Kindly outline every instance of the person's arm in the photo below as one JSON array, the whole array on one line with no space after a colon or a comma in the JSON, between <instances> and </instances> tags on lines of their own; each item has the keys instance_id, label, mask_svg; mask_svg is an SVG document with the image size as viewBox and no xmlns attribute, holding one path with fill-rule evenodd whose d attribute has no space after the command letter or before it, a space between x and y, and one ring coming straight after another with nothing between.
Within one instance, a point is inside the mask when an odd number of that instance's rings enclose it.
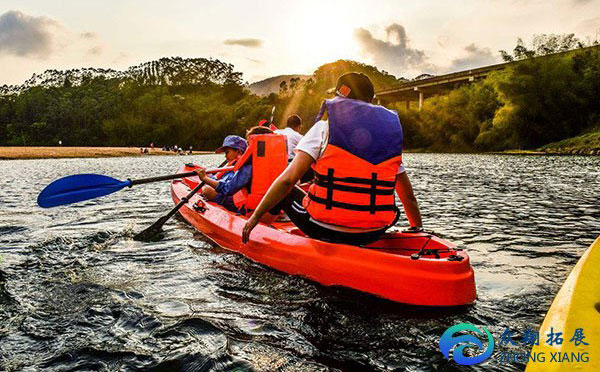
<instances>
[{"instance_id":1,"label":"person's arm","mask_svg":"<svg viewBox=\"0 0 600 372\"><path fill-rule=\"evenodd\" d=\"M414 194L410 180L405 171L396 176L396 191L403 205L409 224L414 228L422 228L422 220L417 200Z\"/></svg>"},{"instance_id":2,"label":"person's arm","mask_svg":"<svg viewBox=\"0 0 600 372\"><path fill-rule=\"evenodd\" d=\"M206 174L206 169L202 167L195 170L202 182L211 187L218 193L226 195L232 195L234 194L249 183L251 179L252 169L250 164L247 164L239 170L235 172L233 176L225 181L221 180L217 180Z\"/></svg>"},{"instance_id":3,"label":"person's arm","mask_svg":"<svg viewBox=\"0 0 600 372\"><path fill-rule=\"evenodd\" d=\"M195 171L198 175L201 181L205 183L206 185L210 186L214 189L216 189L219 183L219 181L214 179L210 177L206 174L206 168L202 167L200 167L195 170Z\"/></svg>"},{"instance_id":4,"label":"person's arm","mask_svg":"<svg viewBox=\"0 0 600 372\"><path fill-rule=\"evenodd\" d=\"M233 174L233 176L225 181L219 181L215 189L217 193L229 196L233 195L244 187L250 183L252 175L252 165L246 164L241 168Z\"/></svg>"},{"instance_id":5,"label":"person's arm","mask_svg":"<svg viewBox=\"0 0 600 372\"><path fill-rule=\"evenodd\" d=\"M308 170L314 161L313 157L302 151L297 151L295 158L293 160L278 178L272 184L256 209L248 220L244 227L242 237L242 241L245 245L249 240L250 233L260 220L263 215L273 208L290 193L292 189L297 182Z\"/></svg>"}]
</instances>

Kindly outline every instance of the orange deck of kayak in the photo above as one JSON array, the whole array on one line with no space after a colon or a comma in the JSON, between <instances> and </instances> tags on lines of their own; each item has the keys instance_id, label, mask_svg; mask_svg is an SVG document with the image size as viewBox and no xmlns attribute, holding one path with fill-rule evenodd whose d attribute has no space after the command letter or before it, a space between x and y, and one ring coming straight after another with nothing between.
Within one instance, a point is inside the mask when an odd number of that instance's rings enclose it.
<instances>
[{"instance_id":1,"label":"orange deck of kayak","mask_svg":"<svg viewBox=\"0 0 600 372\"><path fill-rule=\"evenodd\" d=\"M324 285L337 285L352 288L391 300L412 305L441 306L465 305L474 302L476 295L474 276L469 257L465 251L456 249L454 245L438 237L425 233L392 233L384 235L381 239L364 247L330 243L305 237L291 222L275 223L269 226L260 224L253 230L250 243L244 245L241 241L241 233L247 217L235 214L196 195L180 209L181 215L199 231L217 244L227 249L238 252L257 262L289 274L303 276ZM196 177L173 181L171 191L174 202L178 203L200 181ZM431 254L415 260L410 256L423 248L438 250L439 258ZM463 256L461 261L449 260L451 255ZM178 172L187 172L195 168L183 167Z\"/></svg>"}]
</instances>

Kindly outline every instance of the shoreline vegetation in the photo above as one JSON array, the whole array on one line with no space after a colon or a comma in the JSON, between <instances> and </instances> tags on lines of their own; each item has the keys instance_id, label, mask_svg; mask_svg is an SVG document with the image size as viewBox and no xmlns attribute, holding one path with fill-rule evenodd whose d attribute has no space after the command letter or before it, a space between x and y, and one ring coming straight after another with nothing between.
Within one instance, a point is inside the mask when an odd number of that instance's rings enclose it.
<instances>
[{"instance_id":1,"label":"shoreline vegetation","mask_svg":"<svg viewBox=\"0 0 600 372\"><path fill-rule=\"evenodd\" d=\"M280 83L278 91L265 96L254 95L233 65L215 59L170 57L133 66L123 71L92 68L83 68L63 71L51 70L33 76L20 86L0 86L0 146L92 146L133 147L127 155L137 155L138 149L152 143L159 147L176 142L185 149L211 149L220 146L225 136L232 134L244 136L246 130L269 117L275 106L274 123L281 127L290 113L299 115L309 129L323 102L341 74L358 71L369 76L377 92L394 87L407 79L399 78L373 66L349 60L342 60L322 65L308 78L294 77ZM404 129L404 142L408 151L447 153L516 153L533 153L597 155L600 150L600 42L582 42L572 34L560 35L535 35L532 47L528 47L519 39L512 53L501 51L503 60L517 62L482 79L425 97L422 107L394 101L382 102L386 107L397 110ZM117 156L114 151L105 156Z\"/></svg>"},{"instance_id":2,"label":"shoreline vegetation","mask_svg":"<svg viewBox=\"0 0 600 372\"><path fill-rule=\"evenodd\" d=\"M63 158L96 158L119 157L150 156L166 156L170 155L174 156L179 154L172 151L166 151L159 149L148 149L148 153L141 153L140 148L134 147L68 147L64 146L60 147L25 147L14 146L10 147L0 147L0 160L38 159ZM209 151L193 151L191 155L200 155L214 153ZM186 151L184 155L189 155Z\"/></svg>"}]
</instances>

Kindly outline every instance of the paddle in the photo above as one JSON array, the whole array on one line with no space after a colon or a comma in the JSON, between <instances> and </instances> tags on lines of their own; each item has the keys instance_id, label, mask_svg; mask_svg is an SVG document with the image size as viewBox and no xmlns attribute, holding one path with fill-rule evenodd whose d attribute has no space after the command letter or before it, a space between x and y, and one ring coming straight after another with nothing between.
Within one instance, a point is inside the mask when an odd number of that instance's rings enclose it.
<instances>
[{"instance_id":1,"label":"paddle","mask_svg":"<svg viewBox=\"0 0 600 372\"><path fill-rule=\"evenodd\" d=\"M161 181L194 176L196 172L186 172L177 174L133 180L129 179L122 181L107 176L95 174L81 174L64 177L51 183L42 190L38 197L37 202L40 207L47 208L74 203L99 197L111 194L124 188L142 184ZM233 167L220 168L207 170L207 173L216 173L222 171L232 170Z\"/></svg>"},{"instance_id":2,"label":"paddle","mask_svg":"<svg viewBox=\"0 0 600 372\"><path fill-rule=\"evenodd\" d=\"M272 109L270 118L269 123L270 124L274 123L273 122L275 109L276 109L276 106L273 106Z\"/></svg>"},{"instance_id":3,"label":"paddle","mask_svg":"<svg viewBox=\"0 0 600 372\"><path fill-rule=\"evenodd\" d=\"M189 201L189 199L199 191L200 191L205 184L205 182L202 182L192 190L184 197L180 201L171 211L164 216L160 218L148 228L137 234L133 238L134 240L141 241L152 241L160 232L163 226L166 222L169 219L175 214L176 214L181 207ZM221 168L221 170L233 170L233 167L227 167L225 168ZM225 160L219 167L221 167L229 161Z\"/></svg>"}]
</instances>

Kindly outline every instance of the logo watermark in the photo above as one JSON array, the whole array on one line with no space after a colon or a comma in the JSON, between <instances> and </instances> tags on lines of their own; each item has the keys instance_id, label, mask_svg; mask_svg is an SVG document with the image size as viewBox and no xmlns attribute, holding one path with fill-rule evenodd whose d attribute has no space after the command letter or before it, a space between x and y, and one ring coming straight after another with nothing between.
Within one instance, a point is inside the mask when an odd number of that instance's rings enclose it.
<instances>
[{"instance_id":1,"label":"logo watermark","mask_svg":"<svg viewBox=\"0 0 600 372\"><path fill-rule=\"evenodd\" d=\"M443 333L440 339L440 349L445 358L449 360L451 355L455 363L462 365L470 365L482 363L493 355L495 345L499 349L497 354L494 358L499 364L528 363L589 363L590 356L586 348L590 343L586 338L583 327L570 330L567 336L562 330L550 327L544 335L530 327L521 332L516 332L508 328L498 337L498 343L489 331L484 327L479 328L469 323L461 323L450 327ZM548 345L551 349L537 348L541 345ZM560 350L563 343L567 346ZM483 348L486 341L488 346Z\"/></svg>"},{"instance_id":2,"label":"logo watermark","mask_svg":"<svg viewBox=\"0 0 600 372\"><path fill-rule=\"evenodd\" d=\"M483 326L481 330L472 324L466 323L461 323L447 329L442 335L440 339L440 349L446 359L450 359L450 354L452 350L452 357L457 364L466 365L471 365L481 363L490 357L494 350L494 339L490 332ZM478 337L470 334L465 334L454 336L454 334L462 331L469 331L473 332L487 340L487 346L484 350L483 343ZM465 355L465 348L477 347L479 351L483 351L480 355L472 356Z\"/></svg>"}]
</instances>

